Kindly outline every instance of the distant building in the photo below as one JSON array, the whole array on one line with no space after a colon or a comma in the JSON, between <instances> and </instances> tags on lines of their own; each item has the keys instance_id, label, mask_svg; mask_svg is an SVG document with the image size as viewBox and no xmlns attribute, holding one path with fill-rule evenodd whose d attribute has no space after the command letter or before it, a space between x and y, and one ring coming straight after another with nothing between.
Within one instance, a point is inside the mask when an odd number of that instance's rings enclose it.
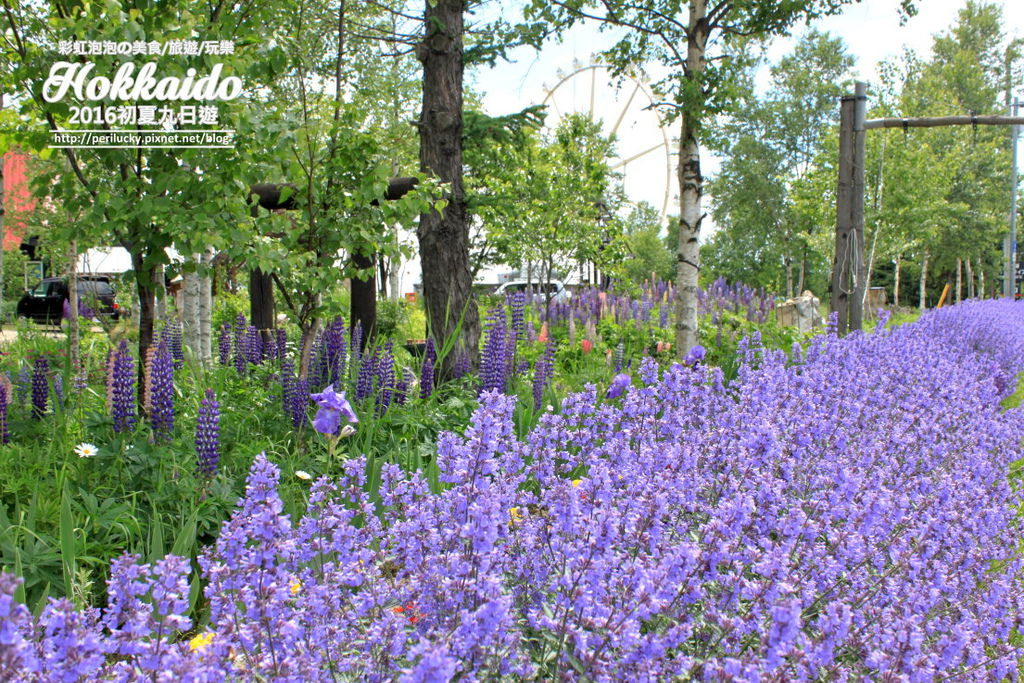
<instances>
[{"instance_id":1,"label":"distant building","mask_svg":"<svg viewBox=\"0 0 1024 683\"><path fill-rule=\"evenodd\" d=\"M30 191L27 167L30 156L26 153L10 149L3 157L3 199L4 219L3 250L17 250L24 243L34 247L34 243L27 238L28 227L25 215L35 210L35 202ZM30 252L30 257L34 255Z\"/></svg>"}]
</instances>

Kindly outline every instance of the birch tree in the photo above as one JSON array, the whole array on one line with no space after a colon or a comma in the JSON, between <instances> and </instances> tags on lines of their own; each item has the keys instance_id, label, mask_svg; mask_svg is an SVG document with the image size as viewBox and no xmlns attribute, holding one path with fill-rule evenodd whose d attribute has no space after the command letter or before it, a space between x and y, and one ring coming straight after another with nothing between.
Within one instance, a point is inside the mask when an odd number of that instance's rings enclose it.
<instances>
[{"instance_id":1,"label":"birch tree","mask_svg":"<svg viewBox=\"0 0 1024 683\"><path fill-rule=\"evenodd\" d=\"M669 75L653 86L666 100L662 103L670 119L676 122L679 137L677 177L680 195L676 283L676 349L681 359L699 340L697 324L697 299L700 258L698 239L705 214L702 205L703 186L700 147L710 115L730 109L736 66L729 57L739 43L751 38L765 38L786 32L801 19L837 13L852 0L760 0L756 2L727 0L606 0L533 0L528 14L564 29L586 19L622 29L615 34L620 37L604 53L619 74L654 61L668 67ZM903 12L913 12L912 1L902 0Z\"/></svg>"}]
</instances>

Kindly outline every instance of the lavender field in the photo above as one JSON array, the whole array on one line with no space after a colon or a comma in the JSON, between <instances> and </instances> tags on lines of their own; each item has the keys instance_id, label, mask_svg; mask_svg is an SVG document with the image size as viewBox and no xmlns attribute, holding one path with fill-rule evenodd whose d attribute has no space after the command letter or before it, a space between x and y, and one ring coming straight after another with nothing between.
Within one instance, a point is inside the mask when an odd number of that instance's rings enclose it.
<instances>
[{"instance_id":1,"label":"lavender field","mask_svg":"<svg viewBox=\"0 0 1024 683\"><path fill-rule=\"evenodd\" d=\"M660 369L648 358L627 388L589 385L544 414L528 435L516 436L512 396L487 391L464 434L446 433L436 449L442 491L433 494L423 474L384 465L378 500L366 493L366 464L357 457L347 462L344 476L313 481L304 513L286 515L279 492L282 470L272 456L255 457L243 499L198 561L208 611L195 621L188 615L190 586L198 585L187 560L172 556L147 564L129 553L113 563L107 607L78 610L67 600L52 600L37 619L12 598L19 581L6 575L0 584L0 676L5 680L324 680L827 680L998 680L1017 677L1022 596L1018 513L1022 501L1015 465L1023 456L1024 412L1002 408L1024 363L1024 306L1006 301L975 301L929 313L916 323L841 339L826 333L788 354L745 341L737 380L724 384L720 369L700 363Z\"/></svg>"}]
</instances>

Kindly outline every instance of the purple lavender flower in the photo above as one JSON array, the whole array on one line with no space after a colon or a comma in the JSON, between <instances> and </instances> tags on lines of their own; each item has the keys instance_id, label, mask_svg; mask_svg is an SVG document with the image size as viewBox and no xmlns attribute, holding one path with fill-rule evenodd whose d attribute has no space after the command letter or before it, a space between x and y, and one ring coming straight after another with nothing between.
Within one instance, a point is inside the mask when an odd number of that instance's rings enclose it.
<instances>
[{"instance_id":1,"label":"purple lavender flower","mask_svg":"<svg viewBox=\"0 0 1024 683\"><path fill-rule=\"evenodd\" d=\"M339 432L342 417L349 423L358 422L358 418L345 396L345 392L335 393L333 386L329 386L321 392L309 395L320 407L313 421L313 426L318 432L329 435L333 435Z\"/></svg>"},{"instance_id":2,"label":"purple lavender flower","mask_svg":"<svg viewBox=\"0 0 1024 683\"><path fill-rule=\"evenodd\" d=\"M197 472L209 478L216 473L220 455L219 432L220 409L215 392L211 389L206 389L199 410L196 429Z\"/></svg>"},{"instance_id":3,"label":"purple lavender flower","mask_svg":"<svg viewBox=\"0 0 1024 683\"><path fill-rule=\"evenodd\" d=\"M35 358L32 379L32 416L36 419L42 419L46 412L48 403L49 391L48 377L49 371L48 362L44 356L40 355Z\"/></svg>"},{"instance_id":4,"label":"purple lavender flower","mask_svg":"<svg viewBox=\"0 0 1024 683\"><path fill-rule=\"evenodd\" d=\"M162 340L157 346L151 349L152 359L147 374L149 384L148 407L148 416L155 443L168 443L173 435L175 413L173 380L174 360L167 341Z\"/></svg>"},{"instance_id":5,"label":"purple lavender flower","mask_svg":"<svg viewBox=\"0 0 1024 683\"><path fill-rule=\"evenodd\" d=\"M130 431L134 428L136 420L136 394L135 390L136 372L135 362L129 350L127 340L122 340L113 356L110 382L111 390L111 407L115 432L125 432Z\"/></svg>"}]
</instances>

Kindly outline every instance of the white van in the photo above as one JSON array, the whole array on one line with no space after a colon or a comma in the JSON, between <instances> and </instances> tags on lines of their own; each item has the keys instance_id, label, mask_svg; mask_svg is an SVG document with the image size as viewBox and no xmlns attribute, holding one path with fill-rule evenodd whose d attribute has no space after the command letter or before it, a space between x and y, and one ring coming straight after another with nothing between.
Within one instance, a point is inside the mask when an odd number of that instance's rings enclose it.
<instances>
[{"instance_id":1,"label":"white van","mask_svg":"<svg viewBox=\"0 0 1024 683\"><path fill-rule=\"evenodd\" d=\"M497 288L495 294L502 296L519 291L526 291L534 294L541 295L546 291L551 292L551 301L564 301L570 298L571 294L562 281L552 281L548 284L537 282L528 283L526 280L515 280L504 283ZM545 286L549 288L545 291Z\"/></svg>"}]
</instances>

